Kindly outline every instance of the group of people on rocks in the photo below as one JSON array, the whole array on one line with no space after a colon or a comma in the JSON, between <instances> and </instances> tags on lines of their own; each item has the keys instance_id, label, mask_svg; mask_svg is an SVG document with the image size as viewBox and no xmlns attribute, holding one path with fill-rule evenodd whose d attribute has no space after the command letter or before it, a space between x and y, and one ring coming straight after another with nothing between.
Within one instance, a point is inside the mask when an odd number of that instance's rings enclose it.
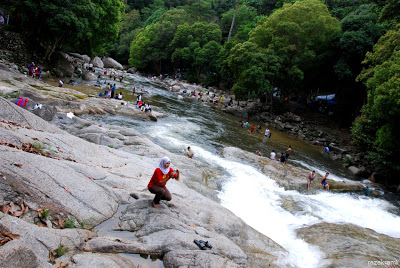
<instances>
[{"instance_id":1,"label":"group of people on rocks","mask_svg":"<svg viewBox=\"0 0 400 268\"><path fill-rule=\"evenodd\" d=\"M104 94L102 94L103 97L109 99L115 99L122 100L123 96L121 91L118 95L115 94L116 88L116 84L112 85L109 83L108 83L105 90Z\"/></svg>"},{"instance_id":2,"label":"group of people on rocks","mask_svg":"<svg viewBox=\"0 0 400 268\"><path fill-rule=\"evenodd\" d=\"M36 78L36 79L40 79L41 77L42 69L39 65L35 65L35 64L33 61L32 63L28 65L28 73L29 77Z\"/></svg>"},{"instance_id":3,"label":"group of people on rocks","mask_svg":"<svg viewBox=\"0 0 400 268\"><path fill-rule=\"evenodd\" d=\"M315 178L316 178L316 174L314 170L309 174L307 181L307 190L309 190L312 185ZM320 183L324 189L328 190L328 192L330 187L326 180L329 175L329 172L326 172L324 176L321 179Z\"/></svg>"},{"instance_id":4,"label":"group of people on rocks","mask_svg":"<svg viewBox=\"0 0 400 268\"><path fill-rule=\"evenodd\" d=\"M139 93L137 97L136 108L141 110L142 111L146 113L147 112L151 112L152 110L151 106L149 105L151 104L145 103L142 99L142 95L140 94Z\"/></svg>"}]
</instances>

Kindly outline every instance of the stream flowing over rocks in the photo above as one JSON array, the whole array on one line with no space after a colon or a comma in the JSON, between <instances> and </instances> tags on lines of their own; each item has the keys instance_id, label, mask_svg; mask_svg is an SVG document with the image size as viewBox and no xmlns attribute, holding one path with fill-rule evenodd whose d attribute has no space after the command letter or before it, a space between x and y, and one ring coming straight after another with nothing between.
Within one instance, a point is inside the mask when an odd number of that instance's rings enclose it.
<instances>
[{"instance_id":1,"label":"stream flowing over rocks","mask_svg":"<svg viewBox=\"0 0 400 268\"><path fill-rule=\"evenodd\" d=\"M150 267L151 262L140 258L138 254L160 259L163 267L366 267L369 261L377 259L397 260L400 255L400 232L393 227L398 219L398 208L379 198L363 199L359 182L333 176L328 178L332 192L322 191L317 180L308 192L305 179L310 170L294 163L284 164L232 146L215 143L216 153L197 148L196 157L191 159L155 143L155 138L138 131L145 124L160 128L163 121L171 120L174 115L157 111L146 114L125 101L99 98L68 87L59 88L44 82L25 77L16 68L0 63L0 90L3 95L19 91L19 96L29 99L25 108L15 105L15 98L0 98L0 242L0 267L51 267L57 262L73 267ZM168 187L172 194L172 202L161 202L159 210L151 206L153 195L147 189L148 182L163 155L170 158L174 169L180 169L180 181L170 180ZM198 96L190 96L182 90L204 91L199 86L167 81L172 86L168 89L179 94L178 101L188 97L198 102ZM127 126L93 121L90 116L98 116L131 119L144 124ZM221 109L228 114L246 115L249 107L255 104L237 102L237 108L227 107ZM208 104L221 99L222 92L215 90L201 97ZM213 249L201 250L193 243L194 239L208 241ZM238 177L229 177L225 171L208 163L224 164ZM82 64L86 64L92 59L69 53ZM348 153L347 149L330 144L341 155ZM259 195L272 198L255 202L251 197ZM365 205L375 214L365 220ZM183 138L166 123L178 140ZM363 209L361 215L353 212L352 207ZM65 248L65 254L54 254L59 248ZM222 103L229 103L231 97L223 96ZM289 115L293 124L299 123L295 116ZM91 61L101 66L102 61L98 58ZM369 183L370 187L379 189L379 184ZM183 128L194 127L185 121ZM154 85L165 86L161 82L153 81ZM37 104L43 105L40 109L34 109Z\"/></svg>"}]
</instances>

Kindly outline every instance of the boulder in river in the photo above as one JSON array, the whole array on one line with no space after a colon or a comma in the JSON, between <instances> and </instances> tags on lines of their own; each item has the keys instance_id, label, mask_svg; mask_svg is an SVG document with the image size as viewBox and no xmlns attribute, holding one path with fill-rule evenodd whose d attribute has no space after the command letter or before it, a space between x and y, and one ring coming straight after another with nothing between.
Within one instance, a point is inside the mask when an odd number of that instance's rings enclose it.
<instances>
[{"instance_id":1,"label":"boulder in river","mask_svg":"<svg viewBox=\"0 0 400 268\"><path fill-rule=\"evenodd\" d=\"M102 60L104 64L104 68L111 68L119 70L123 70L123 66L118 62L112 58L108 57L103 57Z\"/></svg>"},{"instance_id":2,"label":"boulder in river","mask_svg":"<svg viewBox=\"0 0 400 268\"><path fill-rule=\"evenodd\" d=\"M102 60L97 56L93 58L91 62L92 63L94 67L100 68L104 68L104 64Z\"/></svg>"}]
</instances>

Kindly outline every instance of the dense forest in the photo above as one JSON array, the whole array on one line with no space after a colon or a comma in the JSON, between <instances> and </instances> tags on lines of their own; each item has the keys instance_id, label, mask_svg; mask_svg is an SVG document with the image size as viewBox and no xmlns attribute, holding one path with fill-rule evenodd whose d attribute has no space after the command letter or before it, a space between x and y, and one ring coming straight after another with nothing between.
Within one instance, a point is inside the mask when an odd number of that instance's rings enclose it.
<instances>
[{"instance_id":1,"label":"dense forest","mask_svg":"<svg viewBox=\"0 0 400 268\"><path fill-rule=\"evenodd\" d=\"M394 0L232 0L69 0L18 0L13 3L12 14L17 17L19 26L42 49L43 59L50 61L52 53L57 50L80 52L91 56L107 54L124 64L128 64L143 73L160 74L182 77L190 82L232 90L237 99L258 98L265 102L272 101L274 90L278 89L283 96L297 95L305 100L317 94L336 93L335 117L345 125L351 126L355 143L368 152L368 158L385 169L400 172L400 143L398 139L400 128L396 123L400 116L400 1Z\"/></svg>"}]
</instances>

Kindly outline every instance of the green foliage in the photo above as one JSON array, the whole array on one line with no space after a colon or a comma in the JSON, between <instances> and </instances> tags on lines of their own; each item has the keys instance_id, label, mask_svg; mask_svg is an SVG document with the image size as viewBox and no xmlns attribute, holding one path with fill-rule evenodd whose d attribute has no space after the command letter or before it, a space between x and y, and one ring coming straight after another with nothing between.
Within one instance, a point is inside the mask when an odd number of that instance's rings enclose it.
<instances>
[{"instance_id":1,"label":"green foliage","mask_svg":"<svg viewBox=\"0 0 400 268\"><path fill-rule=\"evenodd\" d=\"M386 5L382 9L379 17L379 21L388 25L388 27L392 28L393 29L399 22L400 24L400 12L399 14L400 6L400 1L396 0L388 0Z\"/></svg>"},{"instance_id":2,"label":"green foliage","mask_svg":"<svg viewBox=\"0 0 400 268\"><path fill-rule=\"evenodd\" d=\"M69 219L65 221L64 226L66 228L76 228L75 224L74 223L71 219Z\"/></svg>"},{"instance_id":3,"label":"green foliage","mask_svg":"<svg viewBox=\"0 0 400 268\"><path fill-rule=\"evenodd\" d=\"M237 32L240 26L243 26L251 23L255 21L256 15L256 10L253 8L243 5L239 5L235 20L235 24L232 32L232 36L234 36ZM230 9L229 11L223 14L221 19L219 23L223 36L226 37L228 36L235 10L236 9Z\"/></svg>"},{"instance_id":4,"label":"green foliage","mask_svg":"<svg viewBox=\"0 0 400 268\"><path fill-rule=\"evenodd\" d=\"M247 0L243 1L245 5L250 6L256 9L259 16L260 15L270 15L273 11L273 10L277 8L277 0Z\"/></svg>"},{"instance_id":5,"label":"green foliage","mask_svg":"<svg viewBox=\"0 0 400 268\"><path fill-rule=\"evenodd\" d=\"M372 53L367 53L364 63L369 65L357 78L366 84L368 91L368 99L367 103L362 110L362 114L354 123L352 132L355 143L360 146L370 149L367 156L376 163L381 165L387 169L400 171L400 142L397 138L400 134L400 126L398 123L400 119L400 37L399 27L395 30L389 31L383 36L379 40Z\"/></svg>"},{"instance_id":6,"label":"green foliage","mask_svg":"<svg viewBox=\"0 0 400 268\"><path fill-rule=\"evenodd\" d=\"M19 91L11 91L13 92L2 94L0 94L0 97L2 97L6 99L13 98L18 98L20 93Z\"/></svg>"},{"instance_id":7,"label":"green foliage","mask_svg":"<svg viewBox=\"0 0 400 268\"><path fill-rule=\"evenodd\" d=\"M144 26L150 25L152 23L156 22L161 15L167 11L165 4L163 0L154 0L154 2L147 7L146 7L141 10L142 16L143 21L144 19Z\"/></svg>"},{"instance_id":8,"label":"green foliage","mask_svg":"<svg viewBox=\"0 0 400 268\"><path fill-rule=\"evenodd\" d=\"M189 0L188 0L186 6L185 4L184 9L187 13L189 18L189 22L194 23L192 22L200 21L205 22L209 22L213 21L216 15L215 11L211 8L211 2L207 1Z\"/></svg>"},{"instance_id":9,"label":"green foliage","mask_svg":"<svg viewBox=\"0 0 400 268\"><path fill-rule=\"evenodd\" d=\"M217 24L211 23L198 22L192 25L186 24L179 25L175 34L174 38L170 44L170 48L173 53L171 58L177 67L182 68L197 68L197 79L192 78L193 80L197 80L201 70L202 69L209 71L215 72L217 68L217 62L218 58L216 57L221 49L221 45L219 44L222 38L220 29Z\"/></svg>"},{"instance_id":10,"label":"green foliage","mask_svg":"<svg viewBox=\"0 0 400 268\"><path fill-rule=\"evenodd\" d=\"M62 245L61 245L56 249L53 251L57 254L56 255L57 258L63 256L68 250L68 248L66 246Z\"/></svg>"},{"instance_id":11,"label":"green foliage","mask_svg":"<svg viewBox=\"0 0 400 268\"><path fill-rule=\"evenodd\" d=\"M45 59L49 60L51 55L55 49L62 47L68 49L75 50L92 55L104 52L104 45L117 37L120 18L124 8L122 0L79 0L75 1L69 0L60 1L48 0L37 1L33 0L19 0L14 4L22 19L23 28L33 40L38 40L37 46L42 46L45 50Z\"/></svg>"},{"instance_id":12,"label":"green foliage","mask_svg":"<svg viewBox=\"0 0 400 268\"><path fill-rule=\"evenodd\" d=\"M251 42L244 42L246 43L236 45L232 50L229 59L229 65L233 72L236 82L233 87L234 94L239 99L244 99L264 96L273 92L273 85L274 77L276 77L280 68L279 58L274 54L272 50L268 50L260 48L255 44Z\"/></svg>"},{"instance_id":13,"label":"green foliage","mask_svg":"<svg viewBox=\"0 0 400 268\"><path fill-rule=\"evenodd\" d=\"M330 15L326 6L318 0L305 0L296 2L293 4L286 4L280 9L275 12L269 17L261 20L256 27L250 33L250 41L255 43L260 47L271 51L280 58L281 67L277 78L275 78L274 84L287 94L293 90L300 87L300 83L304 78L304 72L309 69L317 62L325 60L321 57L327 48L332 37L340 30L338 21Z\"/></svg>"}]
</instances>

